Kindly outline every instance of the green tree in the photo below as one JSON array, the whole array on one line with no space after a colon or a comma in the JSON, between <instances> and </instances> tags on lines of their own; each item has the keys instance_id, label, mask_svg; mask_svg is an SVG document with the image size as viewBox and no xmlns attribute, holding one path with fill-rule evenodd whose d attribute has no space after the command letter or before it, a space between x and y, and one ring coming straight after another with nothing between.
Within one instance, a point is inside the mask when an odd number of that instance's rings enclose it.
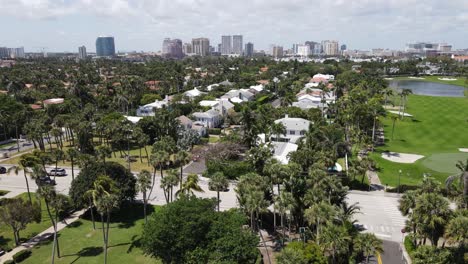
<instances>
[{"instance_id":1,"label":"green tree","mask_svg":"<svg viewBox=\"0 0 468 264\"><path fill-rule=\"evenodd\" d=\"M148 200L147 193L151 188L152 184L151 183L151 174L148 170L143 170L138 174L137 179L137 183L136 188L137 186L137 191L142 193L143 196L144 212L145 223L147 223L147 206Z\"/></svg>"},{"instance_id":2,"label":"green tree","mask_svg":"<svg viewBox=\"0 0 468 264\"><path fill-rule=\"evenodd\" d=\"M433 246L420 246L413 252L412 257L412 263L417 264L429 264L427 263L436 264L451 264L450 253L449 251L443 249L439 249Z\"/></svg>"},{"instance_id":3,"label":"green tree","mask_svg":"<svg viewBox=\"0 0 468 264\"><path fill-rule=\"evenodd\" d=\"M204 192L204 191L199 185L199 180L198 175L194 174L189 174L187 177L186 181L182 184L182 188L180 189L176 192L176 196L180 196L181 194L190 195L194 196L194 191L199 192Z\"/></svg>"},{"instance_id":4,"label":"green tree","mask_svg":"<svg viewBox=\"0 0 468 264\"><path fill-rule=\"evenodd\" d=\"M278 264L326 264L328 259L323 255L322 251L318 245L313 243L308 243L304 244L303 242L291 242L284 248L278 256L277 259Z\"/></svg>"},{"instance_id":5,"label":"green tree","mask_svg":"<svg viewBox=\"0 0 468 264\"><path fill-rule=\"evenodd\" d=\"M29 170L36 166L40 164L40 160L35 156L31 154L24 154L20 156L20 159L17 166L10 167L8 170L10 173L10 171L14 171L14 172L17 176L22 169L24 176L26 184L28 196L30 204L32 204L32 200L30 192L29 183L27 174L30 173Z\"/></svg>"},{"instance_id":6,"label":"green tree","mask_svg":"<svg viewBox=\"0 0 468 264\"><path fill-rule=\"evenodd\" d=\"M310 208L305 210L305 217L310 224L314 223L316 227L316 243L320 245L320 232L322 225L328 225L332 223L335 218L338 214L338 211L336 207L327 203L323 201L321 203L315 204Z\"/></svg>"},{"instance_id":7,"label":"green tree","mask_svg":"<svg viewBox=\"0 0 468 264\"><path fill-rule=\"evenodd\" d=\"M67 149L66 154L67 154L67 158L70 160L71 164L72 178L72 182L75 178L74 172L75 162L79 155L79 153L75 148L71 147L72 148Z\"/></svg>"},{"instance_id":8,"label":"green tree","mask_svg":"<svg viewBox=\"0 0 468 264\"><path fill-rule=\"evenodd\" d=\"M361 233L355 238L353 247L355 251L363 254L366 260L366 263L369 263L369 257L378 253L382 253L383 252L383 248L382 241L375 236L374 234L368 233Z\"/></svg>"},{"instance_id":9,"label":"green tree","mask_svg":"<svg viewBox=\"0 0 468 264\"><path fill-rule=\"evenodd\" d=\"M351 242L351 238L347 231L347 229L343 226L329 225L324 229L320 238L320 244L321 248L331 256L331 262L336 264L337 257L341 254L346 254L349 250L349 246Z\"/></svg>"},{"instance_id":10,"label":"green tree","mask_svg":"<svg viewBox=\"0 0 468 264\"><path fill-rule=\"evenodd\" d=\"M181 150L176 153L176 163L179 164L180 170L180 179L179 177L180 188L182 188L183 176L183 166L189 162L190 162L191 158L190 153L184 150Z\"/></svg>"},{"instance_id":11,"label":"green tree","mask_svg":"<svg viewBox=\"0 0 468 264\"><path fill-rule=\"evenodd\" d=\"M460 161L457 162L456 166L460 171L460 173L456 175L453 175L447 178L446 182L447 188L451 188L454 181L458 179L460 183L463 187L462 197L461 202L462 200L462 208L468 208L468 160L467 158L466 162Z\"/></svg>"},{"instance_id":12,"label":"green tree","mask_svg":"<svg viewBox=\"0 0 468 264\"><path fill-rule=\"evenodd\" d=\"M445 236L448 242L452 243L453 244L458 244L458 245L460 249L465 248L468 244L468 216L465 216L461 214L451 219L448 223L445 230Z\"/></svg>"},{"instance_id":13,"label":"green tree","mask_svg":"<svg viewBox=\"0 0 468 264\"><path fill-rule=\"evenodd\" d=\"M226 190L229 186L229 182L222 172L217 172L210 177L209 185L209 189L217 192L217 207L218 213L220 210L220 201L221 203L220 196L220 191L222 191Z\"/></svg>"},{"instance_id":14,"label":"green tree","mask_svg":"<svg viewBox=\"0 0 468 264\"><path fill-rule=\"evenodd\" d=\"M28 224L34 222L40 223L41 219L41 211L39 203L31 203L24 200L20 198L14 198L12 199L7 199L2 202L2 206L0 208L0 221L7 226L11 227L14 237L15 245L19 246L20 242L20 231L25 229Z\"/></svg>"}]
</instances>

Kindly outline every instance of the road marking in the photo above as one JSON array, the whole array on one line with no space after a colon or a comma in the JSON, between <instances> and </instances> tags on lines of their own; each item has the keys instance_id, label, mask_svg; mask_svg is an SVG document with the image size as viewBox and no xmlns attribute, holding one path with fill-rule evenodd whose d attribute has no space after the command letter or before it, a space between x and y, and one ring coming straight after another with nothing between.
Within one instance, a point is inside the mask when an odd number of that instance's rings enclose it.
<instances>
[{"instance_id":1,"label":"road marking","mask_svg":"<svg viewBox=\"0 0 468 264\"><path fill-rule=\"evenodd\" d=\"M377 253L377 260L378 264L383 264L380 253L378 251Z\"/></svg>"}]
</instances>

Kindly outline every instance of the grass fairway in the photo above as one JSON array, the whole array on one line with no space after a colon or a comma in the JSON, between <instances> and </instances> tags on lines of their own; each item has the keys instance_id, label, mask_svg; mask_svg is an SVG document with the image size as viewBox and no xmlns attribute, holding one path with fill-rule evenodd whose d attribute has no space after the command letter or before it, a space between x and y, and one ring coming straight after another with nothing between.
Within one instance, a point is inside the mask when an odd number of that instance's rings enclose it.
<instances>
[{"instance_id":1,"label":"grass fairway","mask_svg":"<svg viewBox=\"0 0 468 264\"><path fill-rule=\"evenodd\" d=\"M27 225L26 229L21 231L20 232L21 241L24 242L40 233L48 228L52 226L49 216L46 209L43 199L41 203L42 209L42 215L41 222L38 223L34 222ZM0 228L0 248L14 248L15 246L13 233L11 227L8 226L1 223ZM29 199L27 193L24 193L17 196L25 200ZM37 201L35 193L31 193L33 202Z\"/></svg>"},{"instance_id":2,"label":"grass fairway","mask_svg":"<svg viewBox=\"0 0 468 264\"><path fill-rule=\"evenodd\" d=\"M141 204L132 204L123 206L118 213L112 215L109 236L108 263L161 263L156 260L144 255L139 246L139 241L143 226L143 209ZM59 232L59 240L62 257L58 259L55 259L55 263L77 263L91 264L104 263L102 230L100 222L96 222L96 230L93 229L91 220L86 216ZM22 263L28 264L47 263L51 262L52 243L48 241L32 249L32 255Z\"/></svg>"},{"instance_id":3,"label":"grass fairway","mask_svg":"<svg viewBox=\"0 0 468 264\"><path fill-rule=\"evenodd\" d=\"M382 183L394 186L398 183L398 170L403 170L401 184L417 184L422 178L424 173L429 173L440 181L444 181L447 176L456 171L455 166L456 161L468 156L468 154L459 152L457 148L468 147L468 98L435 97L427 96L411 95L408 100L406 112L414 117L396 121L394 136L394 140L391 140L392 128L392 120L388 117L382 120L384 126L386 138L386 145L378 148L376 153L371 156L377 163L380 169L379 176ZM424 155L426 157L413 164L405 164L390 162L380 157L381 151L389 151Z\"/></svg>"}]
</instances>

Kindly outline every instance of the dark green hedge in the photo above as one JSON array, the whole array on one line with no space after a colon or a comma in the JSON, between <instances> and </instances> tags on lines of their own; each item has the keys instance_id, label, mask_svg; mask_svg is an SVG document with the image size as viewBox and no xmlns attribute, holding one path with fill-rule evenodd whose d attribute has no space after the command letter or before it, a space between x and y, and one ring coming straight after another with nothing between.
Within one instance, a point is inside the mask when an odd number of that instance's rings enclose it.
<instances>
[{"instance_id":1,"label":"dark green hedge","mask_svg":"<svg viewBox=\"0 0 468 264\"><path fill-rule=\"evenodd\" d=\"M19 263L26 259L31 255L31 251L29 250L22 250L13 255L13 260L15 263Z\"/></svg>"},{"instance_id":2,"label":"dark green hedge","mask_svg":"<svg viewBox=\"0 0 468 264\"><path fill-rule=\"evenodd\" d=\"M253 172L254 172L254 170L250 163L243 161L208 161L207 164L207 174L210 175L214 174L216 172L221 172L229 179L237 179L241 176L248 173Z\"/></svg>"}]
</instances>

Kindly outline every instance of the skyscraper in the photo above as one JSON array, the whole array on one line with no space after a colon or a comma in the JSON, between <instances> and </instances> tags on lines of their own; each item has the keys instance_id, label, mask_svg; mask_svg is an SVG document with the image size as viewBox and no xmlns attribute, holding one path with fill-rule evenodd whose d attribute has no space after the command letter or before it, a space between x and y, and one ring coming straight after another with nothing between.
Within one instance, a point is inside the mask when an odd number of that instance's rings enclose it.
<instances>
[{"instance_id":1,"label":"skyscraper","mask_svg":"<svg viewBox=\"0 0 468 264\"><path fill-rule=\"evenodd\" d=\"M8 58L9 56L9 49L6 47L0 47L0 58Z\"/></svg>"},{"instance_id":2,"label":"skyscraper","mask_svg":"<svg viewBox=\"0 0 468 264\"><path fill-rule=\"evenodd\" d=\"M296 54L303 57L307 57L312 54L311 53L310 46L308 45L299 45L297 46L297 50Z\"/></svg>"},{"instance_id":3,"label":"skyscraper","mask_svg":"<svg viewBox=\"0 0 468 264\"><path fill-rule=\"evenodd\" d=\"M162 48L162 52L163 56L164 54L168 54L169 52L169 47L171 40L170 38L165 38L163 41Z\"/></svg>"},{"instance_id":4,"label":"skyscraper","mask_svg":"<svg viewBox=\"0 0 468 264\"><path fill-rule=\"evenodd\" d=\"M96 43L96 53L98 57L108 57L115 56L115 47L114 38L110 36L101 36L97 38Z\"/></svg>"},{"instance_id":5,"label":"skyscraper","mask_svg":"<svg viewBox=\"0 0 468 264\"><path fill-rule=\"evenodd\" d=\"M347 50L347 45L343 44L342 46L341 44L340 50L343 51Z\"/></svg>"},{"instance_id":6,"label":"skyscraper","mask_svg":"<svg viewBox=\"0 0 468 264\"><path fill-rule=\"evenodd\" d=\"M179 39L175 39L165 38L163 41L162 52L162 56L170 58L182 58L184 53L183 52L182 41Z\"/></svg>"},{"instance_id":7,"label":"skyscraper","mask_svg":"<svg viewBox=\"0 0 468 264\"><path fill-rule=\"evenodd\" d=\"M231 54L232 52L232 36L222 36L221 47L221 54Z\"/></svg>"},{"instance_id":8,"label":"skyscraper","mask_svg":"<svg viewBox=\"0 0 468 264\"><path fill-rule=\"evenodd\" d=\"M241 35L234 35L233 38L232 53L237 54L242 54L243 50L243 36Z\"/></svg>"},{"instance_id":9,"label":"skyscraper","mask_svg":"<svg viewBox=\"0 0 468 264\"><path fill-rule=\"evenodd\" d=\"M273 52L272 52L273 57L278 58L283 57L283 47L281 46L274 46L273 48Z\"/></svg>"},{"instance_id":10,"label":"skyscraper","mask_svg":"<svg viewBox=\"0 0 468 264\"><path fill-rule=\"evenodd\" d=\"M208 56L209 54L209 45L210 47L209 39L207 38L196 38L192 39L192 45L193 53L194 53L201 56Z\"/></svg>"},{"instance_id":11,"label":"skyscraper","mask_svg":"<svg viewBox=\"0 0 468 264\"><path fill-rule=\"evenodd\" d=\"M339 45L338 41L330 40L324 40L326 41L322 41L322 48L325 55L332 56L336 56L340 54L339 49Z\"/></svg>"},{"instance_id":12,"label":"skyscraper","mask_svg":"<svg viewBox=\"0 0 468 264\"><path fill-rule=\"evenodd\" d=\"M182 47L184 55L185 54L192 54L193 52L192 44L190 43L184 43Z\"/></svg>"},{"instance_id":13,"label":"skyscraper","mask_svg":"<svg viewBox=\"0 0 468 264\"><path fill-rule=\"evenodd\" d=\"M85 59L87 58L87 54L86 47L84 46L80 46L78 49L78 58L81 59Z\"/></svg>"},{"instance_id":14,"label":"skyscraper","mask_svg":"<svg viewBox=\"0 0 468 264\"><path fill-rule=\"evenodd\" d=\"M245 56L250 57L252 57L254 52L254 44L250 42L249 41L246 45L245 43Z\"/></svg>"}]
</instances>

